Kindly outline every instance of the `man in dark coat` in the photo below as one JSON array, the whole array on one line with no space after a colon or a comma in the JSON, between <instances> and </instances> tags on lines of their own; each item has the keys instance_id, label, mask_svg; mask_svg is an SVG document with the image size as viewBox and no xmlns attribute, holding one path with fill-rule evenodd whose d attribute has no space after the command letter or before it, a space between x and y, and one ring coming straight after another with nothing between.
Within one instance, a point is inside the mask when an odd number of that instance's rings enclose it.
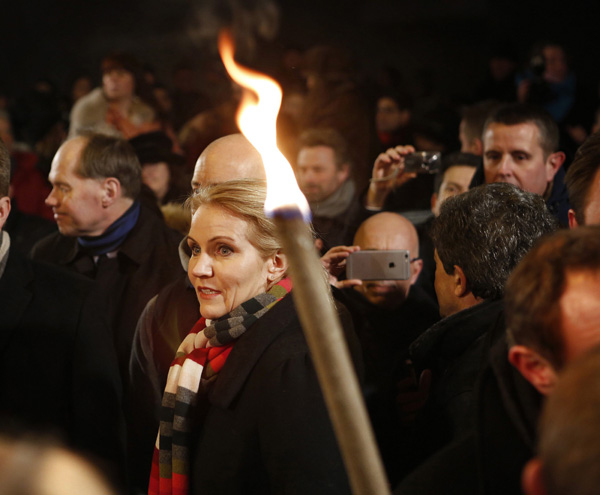
<instances>
[{"instance_id":1,"label":"man in dark coat","mask_svg":"<svg viewBox=\"0 0 600 495\"><path fill-rule=\"evenodd\" d=\"M409 345L424 331L440 318L436 302L416 283L421 274L423 263L419 256L419 242L416 229L411 222L399 214L390 212L382 212L371 217L361 224L354 238L354 247L339 248L343 253L358 248L364 251L405 249L409 251L409 276L403 280L346 280L338 282L339 287L348 287L338 292L338 297L349 309L353 317L354 326L362 346L366 375L365 396L371 419L382 456L392 482L397 461L399 439L403 434L396 416L395 401L398 381L402 378ZM327 254L324 258L328 264L330 260Z\"/></svg>"},{"instance_id":2,"label":"man in dark coat","mask_svg":"<svg viewBox=\"0 0 600 495\"><path fill-rule=\"evenodd\" d=\"M102 135L76 137L65 142L55 156L49 176L53 189L46 201L53 209L59 231L39 241L32 250L32 258L68 268L95 280L109 301L106 310L112 325L114 340L122 376L126 377L134 331L139 317L148 300L178 275L180 267L177 248L181 235L167 228L161 218L147 210L137 199L141 183L140 166L131 145L121 139Z\"/></svg>"},{"instance_id":3,"label":"man in dark coat","mask_svg":"<svg viewBox=\"0 0 600 495\"><path fill-rule=\"evenodd\" d=\"M539 237L555 229L556 223L540 196L525 192L514 186L505 184L490 184L446 200L433 224L432 237L434 242L436 266L435 285L442 319L421 335L410 347L409 352L415 367L415 375L423 377L421 384L425 387L431 382L429 397L416 419L416 436L421 452L414 453L417 460L422 460L459 436L470 427L475 418L474 393L477 378L487 362L491 345L503 335L504 329L502 298L505 282L513 268ZM400 397L401 402L412 395L418 384L407 382Z\"/></svg>"},{"instance_id":4,"label":"man in dark coat","mask_svg":"<svg viewBox=\"0 0 600 495\"><path fill-rule=\"evenodd\" d=\"M59 268L29 260L12 248L10 235L2 230L10 211L8 192L10 164L6 150L0 140L0 307L0 382L2 386L0 397L0 414L3 431L10 434L19 432L56 435L69 446L95 458L104 472L112 477L124 475L124 427L121 407L121 384L111 336L98 296L91 282L82 277Z\"/></svg>"},{"instance_id":5,"label":"man in dark coat","mask_svg":"<svg viewBox=\"0 0 600 495\"><path fill-rule=\"evenodd\" d=\"M521 493L521 472L527 461L534 455L538 429L538 419L545 397L553 394L561 369L600 342L600 227L589 226L571 230L561 230L538 243L522 260L511 275L506 286L507 339L498 341L491 353L491 358L482 375L476 394L476 418L468 433L431 458L398 486L396 492L404 494L445 493L500 495ZM440 474L452 471L452 486L446 480L440 485Z\"/></svg>"}]
</instances>

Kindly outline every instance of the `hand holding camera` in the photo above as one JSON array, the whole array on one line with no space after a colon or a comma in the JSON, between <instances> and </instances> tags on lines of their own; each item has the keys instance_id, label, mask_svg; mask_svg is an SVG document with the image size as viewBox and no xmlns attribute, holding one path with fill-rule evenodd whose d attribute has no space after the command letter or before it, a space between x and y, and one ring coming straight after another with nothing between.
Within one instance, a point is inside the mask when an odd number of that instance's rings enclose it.
<instances>
[{"instance_id":1,"label":"hand holding camera","mask_svg":"<svg viewBox=\"0 0 600 495\"><path fill-rule=\"evenodd\" d=\"M437 173L441 163L441 152L416 152L413 146L398 146L388 149L385 153L381 153L377 158L374 165L366 202L366 208L382 208L386 198L390 191L416 177L418 173Z\"/></svg>"}]
</instances>

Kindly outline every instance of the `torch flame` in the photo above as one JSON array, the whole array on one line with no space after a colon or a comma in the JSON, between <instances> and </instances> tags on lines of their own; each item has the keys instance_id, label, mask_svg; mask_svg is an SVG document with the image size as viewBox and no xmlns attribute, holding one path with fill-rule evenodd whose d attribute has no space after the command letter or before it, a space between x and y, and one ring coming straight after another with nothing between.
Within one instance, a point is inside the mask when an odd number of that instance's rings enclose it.
<instances>
[{"instance_id":1,"label":"torch flame","mask_svg":"<svg viewBox=\"0 0 600 495\"><path fill-rule=\"evenodd\" d=\"M310 210L307 200L298 187L291 165L277 147L276 138L276 120L281 105L282 91L279 85L272 79L265 75L237 64L234 59L234 44L230 31L222 30L219 36L219 51L226 69L233 80L238 84L256 95L257 101L250 92L245 91L237 115L237 123L242 133L258 151L262 158L267 179L267 195L265 203L265 212L272 215L275 210L299 210L307 221L310 219Z\"/></svg>"}]
</instances>

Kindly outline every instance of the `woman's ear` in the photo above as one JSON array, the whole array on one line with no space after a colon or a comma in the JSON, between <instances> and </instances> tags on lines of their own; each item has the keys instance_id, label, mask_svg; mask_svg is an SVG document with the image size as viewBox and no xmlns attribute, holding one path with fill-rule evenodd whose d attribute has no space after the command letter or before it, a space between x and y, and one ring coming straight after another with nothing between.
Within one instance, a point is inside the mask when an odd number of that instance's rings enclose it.
<instances>
[{"instance_id":1,"label":"woman's ear","mask_svg":"<svg viewBox=\"0 0 600 495\"><path fill-rule=\"evenodd\" d=\"M278 251L268 259L267 266L267 273L269 282L278 281L285 276L287 271L288 267L287 257L280 251Z\"/></svg>"}]
</instances>

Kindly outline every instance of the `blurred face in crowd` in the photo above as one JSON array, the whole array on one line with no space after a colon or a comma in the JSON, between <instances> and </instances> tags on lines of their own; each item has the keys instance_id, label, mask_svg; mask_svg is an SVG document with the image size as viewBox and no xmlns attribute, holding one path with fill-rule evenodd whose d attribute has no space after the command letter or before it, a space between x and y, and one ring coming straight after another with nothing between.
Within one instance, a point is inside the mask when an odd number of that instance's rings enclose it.
<instances>
[{"instance_id":1,"label":"blurred face in crowd","mask_svg":"<svg viewBox=\"0 0 600 495\"><path fill-rule=\"evenodd\" d=\"M90 78L86 76L83 76L76 79L73 84L71 94L73 102L75 102L81 98L89 93L92 89L92 82Z\"/></svg>"},{"instance_id":2,"label":"blurred face in crowd","mask_svg":"<svg viewBox=\"0 0 600 495\"><path fill-rule=\"evenodd\" d=\"M135 80L132 73L122 68L113 68L103 73L102 80L103 90L108 100L119 100L132 98L134 94L135 84Z\"/></svg>"},{"instance_id":3,"label":"blurred face in crowd","mask_svg":"<svg viewBox=\"0 0 600 495\"><path fill-rule=\"evenodd\" d=\"M460 165L450 167L445 171L442 184L440 186L439 192L432 197L432 210L435 216L439 215L441 204L447 199L462 193L468 191L470 183L475 172L475 167Z\"/></svg>"},{"instance_id":4,"label":"blurred face in crowd","mask_svg":"<svg viewBox=\"0 0 600 495\"><path fill-rule=\"evenodd\" d=\"M550 45L543 48L543 54L545 65L544 79L550 82L554 82L561 83L567 76L569 71L567 61L566 54L562 47Z\"/></svg>"},{"instance_id":5,"label":"blurred face in crowd","mask_svg":"<svg viewBox=\"0 0 600 495\"><path fill-rule=\"evenodd\" d=\"M414 226L406 219L395 213L386 212L375 215L364 222L356 233L354 244L360 246L361 251L370 250L390 250L405 249L409 250L411 259L418 257L418 237ZM408 297L411 285L416 282L422 268L422 260L411 261L410 278L406 280L374 280L364 281L362 285L353 287L359 292L371 303L377 306L385 308L394 308L404 303Z\"/></svg>"},{"instance_id":6,"label":"blurred face in crowd","mask_svg":"<svg viewBox=\"0 0 600 495\"><path fill-rule=\"evenodd\" d=\"M162 200L168 191L170 182L170 172L168 164L165 162L157 162L159 163L143 164L142 169L142 180L154 193L158 200Z\"/></svg>"},{"instance_id":7,"label":"blurred face in crowd","mask_svg":"<svg viewBox=\"0 0 600 495\"><path fill-rule=\"evenodd\" d=\"M498 123L488 125L484 133L484 152L483 156L485 177L485 183L504 182L513 184L525 191L544 195L549 183L562 163L556 159L557 154L552 152L546 159L540 141L540 133L538 127L533 123L524 123L510 126Z\"/></svg>"},{"instance_id":8,"label":"blurred face in crowd","mask_svg":"<svg viewBox=\"0 0 600 495\"><path fill-rule=\"evenodd\" d=\"M297 161L296 174L299 186L301 190L309 202L317 202L325 200L340 188L349 175L349 169L347 165L339 169L336 164L334 150L327 146L316 146L312 147L305 147L300 150Z\"/></svg>"},{"instance_id":9,"label":"blurred face in crowd","mask_svg":"<svg viewBox=\"0 0 600 495\"><path fill-rule=\"evenodd\" d=\"M394 99L387 97L382 97L377 101L376 124L377 132L390 133L407 124L410 118L410 114L408 110L400 110Z\"/></svg>"},{"instance_id":10,"label":"blurred face in crowd","mask_svg":"<svg viewBox=\"0 0 600 495\"><path fill-rule=\"evenodd\" d=\"M212 319L218 318L228 313L244 302L266 291L269 284L269 268L273 262L269 259L264 259L249 238L251 231L247 222L231 214L224 209L216 206L205 205L200 207L194 214L187 240L191 253L188 269L189 279L196 290L202 316Z\"/></svg>"},{"instance_id":11,"label":"blurred face in crowd","mask_svg":"<svg viewBox=\"0 0 600 495\"><path fill-rule=\"evenodd\" d=\"M102 179L84 178L78 173L81 154L87 143L86 139L82 137L77 137L67 141L60 147L53 160L49 176L49 180L52 186L52 190L44 202L51 207L60 233L66 236L97 236L102 234L107 227L103 204L105 192Z\"/></svg>"}]
</instances>

